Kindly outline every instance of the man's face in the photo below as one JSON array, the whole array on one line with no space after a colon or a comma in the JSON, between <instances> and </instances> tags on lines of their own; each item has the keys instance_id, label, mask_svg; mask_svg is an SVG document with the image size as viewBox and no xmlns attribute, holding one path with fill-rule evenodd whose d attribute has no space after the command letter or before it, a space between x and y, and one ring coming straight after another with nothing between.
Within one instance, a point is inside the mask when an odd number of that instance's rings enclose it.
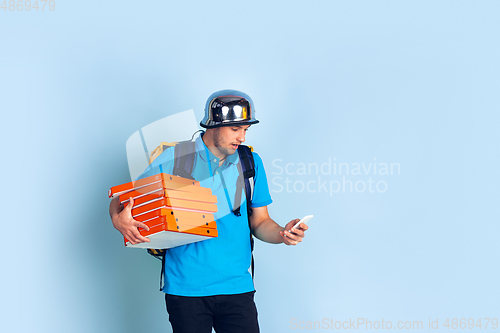
<instances>
[{"instance_id":1,"label":"man's face","mask_svg":"<svg viewBox=\"0 0 500 333\"><path fill-rule=\"evenodd\" d=\"M250 125L243 126L227 126L215 128L214 137L214 142L215 146L223 153L227 155L231 155L235 153L239 145L245 141L245 135Z\"/></svg>"}]
</instances>

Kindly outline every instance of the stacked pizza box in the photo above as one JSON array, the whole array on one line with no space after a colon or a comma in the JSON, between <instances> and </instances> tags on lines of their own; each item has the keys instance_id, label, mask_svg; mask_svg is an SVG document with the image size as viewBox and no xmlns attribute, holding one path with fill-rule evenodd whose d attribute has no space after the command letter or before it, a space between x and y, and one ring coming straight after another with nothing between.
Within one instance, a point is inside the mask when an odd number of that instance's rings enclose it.
<instances>
[{"instance_id":1,"label":"stacked pizza box","mask_svg":"<svg viewBox=\"0 0 500 333\"><path fill-rule=\"evenodd\" d=\"M130 198L134 198L134 205L131 211L134 219L148 225L149 231L139 229L141 235L149 237L150 242L133 245L125 238L126 247L164 249L217 237L217 229L213 214L217 211L217 197L213 195L210 188L201 187L198 181L162 173L113 187L108 192L109 198L118 196L121 203L125 206L129 204Z\"/></svg>"}]
</instances>

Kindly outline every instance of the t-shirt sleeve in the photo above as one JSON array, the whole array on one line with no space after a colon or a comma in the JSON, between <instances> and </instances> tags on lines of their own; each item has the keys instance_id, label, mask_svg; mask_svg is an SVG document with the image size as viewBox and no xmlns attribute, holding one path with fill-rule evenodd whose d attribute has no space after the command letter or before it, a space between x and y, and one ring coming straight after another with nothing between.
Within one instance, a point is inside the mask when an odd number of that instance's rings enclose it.
<instances>
[{"instance_id":1,"label":"t-shirt sleeve","mask_svg":"<svg viewBox=\"0 0 500 333\"><path fill-rule=\"evenodd\" d=\"M138 176L136 180L144 178L158 174L162 172L168 174L172 174L173 170L174 162L174 148L168 148L153 161L145 170L142 174Z\"/></svg>"},{"instance_id":2,"label":"t-shirt sleeve","mask_svg":"<svg viewBox=\"0 0 500 333\"><path fill-rule=\"evenodd\" d=\"M270 194L265 170L262 161L260 157L257 153L252 153L254 158L255 168L254 189L252 202L250 207L259 207L266 206L272 203L271 195Z\"/></svg>"}]
</instances>

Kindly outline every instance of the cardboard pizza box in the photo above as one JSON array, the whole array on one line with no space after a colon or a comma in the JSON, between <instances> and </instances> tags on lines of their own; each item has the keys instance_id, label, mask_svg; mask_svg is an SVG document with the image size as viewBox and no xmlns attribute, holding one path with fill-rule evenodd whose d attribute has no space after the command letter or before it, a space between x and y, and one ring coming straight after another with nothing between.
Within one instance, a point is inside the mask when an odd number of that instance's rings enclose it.
<instances>
[{"instance_id":1,"label":"cardboard pizza box","mask_svg":"<svg viewBox=\"0 0 500 333\"><path fill-rule=\"evenodd\" d=\"M137 190L149 185L159 182L163 182L163 183L167 188L176 189L180 189L185 187L192 188L187 186L201 187L199 182L194 180L177 176L167 174L163 173L160 173L155 175L112 187L108 190L108 195L110 198L115 196L120 195L133 190Z\"/></svg>"},{"instance_id":2,"label":"cardboard pizza box","mask_svg":"<svg viewBox=\"0 0 500 333\"><path fill-rule=\"evenodd\" d=\"M124 239L126 247L164 249L218 237L217 228L213 213L217 212L217 197L213 195L211 189L202 187L198 181L162 173L146 178L112 187L108 192L109 197L119 197L120 203L126 206L130 203L130 198L134 198L134 206L131 211L133 218L146 224L151 229L147 231L139 228L139 232L150 239L150 242L133 245L126 239Z\"/></svg>"},{"instance_id":3,"label":"cardboard pizza box","mask_svg":"<svg viewBox=\"0 0 500 333\"><path fill-rule=\"evenodd\" d=\"M185 226L181 227L174 222L176 221L171 219L167 216L161 216L146 222L150 228L149 232L140 228L141 235L148 237L150 242L141 243L133 245L125 238L125 246L132 248L150 248L165 249L205 240L212 239L218 236L217 229L200 227L201 226ZM150 223L153 226L149 226Z\"/></svg>"}]
</instances>

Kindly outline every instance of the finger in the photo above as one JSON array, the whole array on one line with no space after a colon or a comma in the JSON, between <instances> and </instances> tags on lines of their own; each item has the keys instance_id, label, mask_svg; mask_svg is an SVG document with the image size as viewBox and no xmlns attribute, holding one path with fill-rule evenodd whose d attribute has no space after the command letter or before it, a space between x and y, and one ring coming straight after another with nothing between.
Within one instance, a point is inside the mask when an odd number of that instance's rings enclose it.
<instances>
[{"instance_id":1,"label":"finger","mask_svg":"<svg viewBox=\"0 0 500 333\"><path fill-rule=\"evenodd\" d=\"M137 244L138 242L137 238L132 232L128 232L126 236L125 234L125 238L128 239L129 242L133 245Z\"/></svg>"},{"instance_id":2,"label":"finger","mask_svg":"<svg viewBox=\"0 0 500 333\"><path fill-rule=\"evenodd\" d=\"M300 220L301 219L295 219L291 221L290 220L291 227L295 226Z\"/></svg>"},{"instance_id":3,"label":"finger","mask_svg":"<svg viewBox=\"0 0 500 333\"><path fill-rule=\"evenodd\" d=\"M140 243L149 242L150 240L146 237L142 236L137 228L134 228L131 232L131 238L129 238L129 239L134 241L136 244Z\"/></svg>"},{"instance_id":4,"label":"finger","mask_svg":"<svg viewBox=\"0 0 500 333\"><path fill-rule=\"evenodd\" d=\"M284 237L284 243L287 245L294 245L298 244L298 242L291 239L287 237Z\"/></svg>"},{"instance_id":5,"label":"finger","mask_svg":"<svg viewBox=\"0 0 500 333\"><path fill-rule=\"evenodd\" d=\"M131 197L129 199L129 205L128 203L127 208L129 208L131 210L133 207L134 203L134 199L135 198Z\"/></svg>"},{"instance_id":6,"label":"finger","mask_svg":"<svg viewBox=\"0 0 500 333\"><path fill-rule=\"evenodd\" d=\"M308 228L307 224L303 223L300 223L298 227L297 225L297 228L292 228L291 230L292 232L296 232L296 230L300 230L303 235L304 233L304 231L308 230Z\"/></svg>"},{"instance_id":7,"label":"finger","mask_svg":"<svg viewBox=\"0 0 500 333\"><path fill-rule=\"evenodd\" d=\"M135 222L135 224L134 224L137 228L141 228L147 231L151 230L150 229L149 226L144 223L134 220Z\"/></svg>"},{"instance_id":8,"label":"finger","mask_svg":"<svg viewBox=\"0 0 500 333\"><path fill-rule=\"evenodd\" d=\"M149 228L147 225L135 220L131 219L131 220L133 224L127 227L124 231L124 237L125 237L130 241L136 243L134 244L140 243L147 242L150 240L149 239L143 236L140 232L138 228L143 226L149 230Z\"/></svg>"},{"instance_id":9,"label":"finger","mask_svg":"<svg viewBox=\"0 0 500 333\"><path fill-rule=\"evenodd\" d=\"M299 229L292 228L290 231L292 235L293 234L302 238L305 237L304 231L303 231Z\"/></svg>"},{"instance_id":10,"label":"finger","mask_svg":"<svg viewBox=\"0 0 500 333\"><path fill-rule=\"evenodd\" d=\"M280 231L279 233L282 238L282 242L286 244L287 245L291 245L290 242L291 242L290 238L286 236L285 231Z\"/></svg>"},{"instance_id":11,"label":"finger","mask_svg":"<svg viewBox=\"0 0 500 333\"><path fill-rule=\"evenodd\" d=\"M141 234L137 228L136 229L135 233L136 239L140 242L149 242L149 239Z\"/></svg>"},{"instance_id":12,"label":"finger","mask_svg":"<svg viewBox=\"0 0 500 333\"><path fill-rule=\"evenodd\" d=\"M298 236L303 236L303 231L299 229L293 228L287 231L287 233L291 235Z\"/></svg>"},{"instance_id":13,"label":"finger","mask_svg":"<svg viewBox=\"0 0 500 333\"><path fill-rule=\"evenodd\" d=\"M283 232L285 237L291 238L295 235L289 230L284 230Z\"/></svg>"},{"instance_id":14,"label":"finger","mask_svg":"<svg viewBox=\"0 0 500 333\"><path fill-rule=\"evenodd\" d=\"M290 221L285 225L285 229L289 229L293 227L299 220L295 219Z\"/></svg>"},{"instance_id":15,"label":"finger","mask_svg":"<svg viewBox=\"0 0 500 333\"><path fill-rule=\"evenodd\" d=\"M282 238L282 242L287 245L294 245L296 244L292 244L295 242L291 240L291 239L286 236L285 235L284 231L280 231L280 234Z\"/></svg>"},{"instance_id":16,"label":"finger","mask_svg":"<svg viewBox=\"0 0 500 333\"><path fill-rule=\"evenodd\" d=\"M299 236L292 233L288 231L286 231L284 232L287 237L292 241L299 242L302 240L302 237Z\"/></svg>"},{"instance_id":17,"label":"finger","mask_svg":"<svg viewBox=\"0 0 500 333\"><path fill-rule=\"evenodd\" d=\"M129 232L125 237L132 245L136 245L136 244L140 243L136 236L131 232Z\"/></svg>"}]
</instances>

